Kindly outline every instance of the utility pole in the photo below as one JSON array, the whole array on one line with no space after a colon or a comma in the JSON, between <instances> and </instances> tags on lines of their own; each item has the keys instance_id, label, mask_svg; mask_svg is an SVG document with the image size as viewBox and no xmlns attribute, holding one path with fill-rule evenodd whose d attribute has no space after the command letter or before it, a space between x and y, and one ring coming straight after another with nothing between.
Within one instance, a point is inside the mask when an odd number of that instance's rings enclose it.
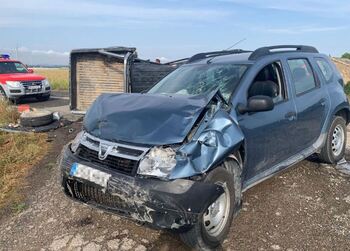
<instances>
[{"instance_id":1,"label":"utility pole","mask_svg":"<svg viewBox=\"0 0 350 251\"><path fill-rule=\"evenodd\" d=\"M18 44L16 44L16 51L15 49L16 55L16 60L20 59L18 57Z\"/></svg>"}]
</instances>

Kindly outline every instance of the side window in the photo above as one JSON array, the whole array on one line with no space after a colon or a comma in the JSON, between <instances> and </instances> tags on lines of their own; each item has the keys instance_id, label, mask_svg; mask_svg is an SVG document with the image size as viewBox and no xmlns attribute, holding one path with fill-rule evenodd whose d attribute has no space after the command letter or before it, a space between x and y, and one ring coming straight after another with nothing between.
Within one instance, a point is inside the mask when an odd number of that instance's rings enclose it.
<instances>
[{"instance_id":1,"label":"side window","mask_svg":"<svg viewBox=\"0 0 350 251\"><path fill-rule=\"evenodd\" d=\"M248 91L248 98L253 96L262 95L271 97L275 103L277 103L285 99L286 99L285 84L283 75L282 70L281 62L277 61L264 67L256 76Z\"/></svg>"},{"instance_id":2,"label":"side window","mask_svg":"<svg viewBox=\"0 0 350 251\"><path fill-rule=\"evenodd\" d=\"M26 68L24 67L25 66L19 63L15 63L15 65L17 72L27 72Z\"/></svg>"},{"instance_id":3,"label":"side window","mask_svg":"<svg viewBox=\"0 0 350 251\"><path fill-rule=\"evenodd\" d=\"M321 71L327 83L328 83L332 82L333 76L333 71L330 65L325 59L321 58L317 58L316 60L317 64Z\"/></svg>"},{"instance_id":4,"label":"side window","mask_svg":"<svg viewBox=\"0 0 350 251\"><path fill-rule=\"evenodd\" d=\"M313 89L317 86L316 84L315 77L314 77L312 69L307 59L291 59L287 61L292 74L292 78L294 86L296 91L296 95L298 95Z\"/></svg>"}]
</instances>

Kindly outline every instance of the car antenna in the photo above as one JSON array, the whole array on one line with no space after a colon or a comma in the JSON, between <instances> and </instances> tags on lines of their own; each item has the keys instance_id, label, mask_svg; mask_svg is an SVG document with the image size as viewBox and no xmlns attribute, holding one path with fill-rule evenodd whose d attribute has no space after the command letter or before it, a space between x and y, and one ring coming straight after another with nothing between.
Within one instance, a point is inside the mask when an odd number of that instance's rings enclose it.
<instances>
[{"instance_id":1,"label":"car antenna","mask_svg":"<svg viewBox=\"0 0 350 251\"><path fill-rule=\"evenodd\" d=\"M224 50L222 51L227 51L233 48L239 44L245 41L246 40L248 39L244 38L240 40L235 43L231 46ZM218 56L215 56L211 58L207 61L207 64L211 63L212 60Z\"/></svg>"},{"instance_id":2,"label":"car antenna","mask_svg":"<svg viewBox=\"0 0 350 251\"><path fill-rule=\"evenodd\" d=\"M245 41L246 40L248 39L244 38L240 40L231 46L226 49L226 50L224 51L229 50L233 48L237 45Z\"/></svg>"}]
</instances>

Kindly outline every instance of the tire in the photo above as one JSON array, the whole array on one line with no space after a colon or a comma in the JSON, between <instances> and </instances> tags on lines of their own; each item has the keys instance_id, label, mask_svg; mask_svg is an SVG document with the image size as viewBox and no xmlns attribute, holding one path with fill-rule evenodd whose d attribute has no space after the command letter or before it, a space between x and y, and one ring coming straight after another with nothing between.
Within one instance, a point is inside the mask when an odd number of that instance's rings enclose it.
<instances>
[{"instance_id":1,"label":"tire","mask_svg":"<svg viewBox=\"0 0 350 251\"><path fill-rule=\"evenodd\" d=\"M11 98L7 100L9 100L9 102L10 102L14 105L16 105L20 103L21 99L19 98Z\"/></svg>"},{"instance_id":2,"label":"tire","mask_svg":"<svg viewBox=\"0 0 350 251\"><path fill-rule=\"evenodd\" d=\"M2 88L0 86L0 100L7 100L7 98L6 94Z\"/></svg>"},{"instance_id":3,"label":"tire","mask_svg":"<svg viewBox=\"0 0 350 251\"><path fill-rule=\"evenodd\" d=\"M37 100L40 101L48 101L50 98L50 94L48 95L41 95L36 97Z\"/></svg>"},{"instance_id":4,"label":"tire","mask_svg":"<svg viewBox=\"0 0 350 251\"><path fill-rule=\"evenodd\" d=\"M219 166L208 174L204 181L205 182L219 184L225 187L225 193L218 198L216 202L220 201L220 198L224 197L226 201L226 206L220 207L226 209L224 215L225 217L220 217L222 222L217 229L217 231L215 227L209 231L208 229L212 223L206 219L210 218L211 213L208 214L209 210L214 210L216 209L210 209L213 204L209 206L207 211L199 215L197 220L191 229L186 232L180 234L182 241L188 245L188 246L197 250L212 250L218 248L224 240L229 232L233 217L235 209L235 196L234 179L233 174L221 166ZM220 209L216 215L219 213L220 215ZM222 205L221 203L218 204Z\"/></svg>"},{"instance_id":5,"label":"tire","mask_svg":"<svg viewBox=\"0 0 350 251\"><path fill-rule=\"evenodd\" d=\"M342 117L336 116L333 120L327 135L326 141L319 155L319 159L324 162L330 164L334 164L338 162L344 157L346 145L347 135L346 126L346 122L344 118Z\"/></svg>"},{"instance_id":6,"label":"tire","mask_svg":"<svg viewBox=\"0 0 350 251\"><path fill-rule=\"evenodd\" d=\"M47 125L52 123L53 121L53 113L48 111L32 111L28 112L25 112L21 114L20 119L20 124L24 127L37 127Z\"/></svg>"}]
</instances>

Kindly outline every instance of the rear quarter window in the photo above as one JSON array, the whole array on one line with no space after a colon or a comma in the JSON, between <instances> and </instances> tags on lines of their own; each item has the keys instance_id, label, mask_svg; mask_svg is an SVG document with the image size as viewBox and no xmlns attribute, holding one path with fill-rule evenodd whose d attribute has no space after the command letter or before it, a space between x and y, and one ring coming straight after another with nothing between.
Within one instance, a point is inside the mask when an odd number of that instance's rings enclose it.
<instances>
[{"instance_id":1,"label":"rear quarter window","mask_svg":"<svg viewBox=\"0 0 350 251\"><path fill-rule=\"evenodd\" d=\"M333 78L333 71L331 66L325 59L321 58L316 58L316 61L318 66L321 71L323 76L327 83L328 83L332 82Z\"/></svg>"}]
</instances>

